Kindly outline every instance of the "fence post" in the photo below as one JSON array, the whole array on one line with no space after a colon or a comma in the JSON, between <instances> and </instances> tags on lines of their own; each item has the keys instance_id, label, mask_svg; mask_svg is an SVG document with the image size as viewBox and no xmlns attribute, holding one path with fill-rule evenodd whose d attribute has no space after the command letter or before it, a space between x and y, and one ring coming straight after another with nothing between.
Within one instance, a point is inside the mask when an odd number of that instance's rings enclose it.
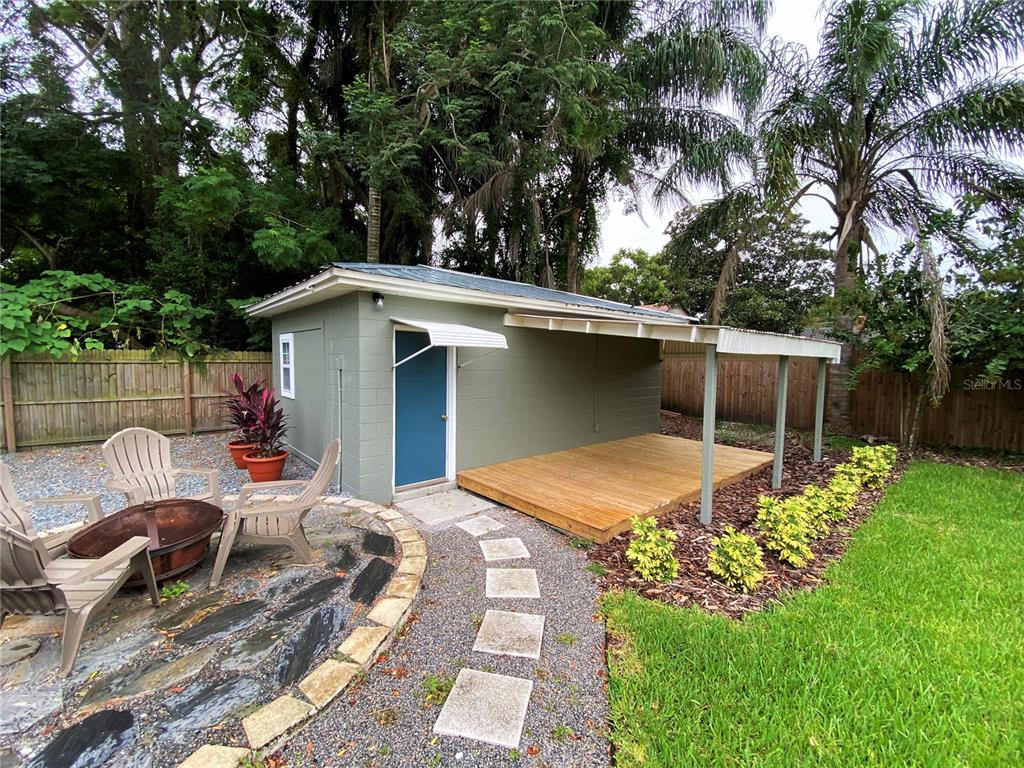
<instances>
[{"instance_id":1,"label":"fence post","mask_svg":"<svg viewBox=\"0 0 1024 768\"><path fill-rule=\"evenodd\" d=\"M182 371L184 422L184 426L185 434L191 436L194 430L193 393L193 388L191 364L187 358L182 361Z\"/></svg>"},{"instance_id":2,"label":"fence post","mask_svg":"<svg viewBox=\"0 0 1024 768\"><path fill-rule=\"evenodd\" d=\"M2 396L4 408L4 425L6 445L6 452L11 453L16 452L16 442L14 412L14 403L12 379L12 365L10 356L3 358L0 367L0 396Z\"/></svg>"}]
</instances>

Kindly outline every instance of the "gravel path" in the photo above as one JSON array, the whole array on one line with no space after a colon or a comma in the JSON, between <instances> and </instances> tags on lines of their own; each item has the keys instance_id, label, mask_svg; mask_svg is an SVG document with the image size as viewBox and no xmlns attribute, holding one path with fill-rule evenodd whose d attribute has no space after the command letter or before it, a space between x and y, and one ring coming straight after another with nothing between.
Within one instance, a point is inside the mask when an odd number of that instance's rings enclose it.
<instances>
[{"instance_id":1,"label":"gravel path","mask_svg":"<svg viewBox=\"0 0 1024 768\"><path fill-rule=\"evenodd\" d=\"M99 443L60 448L28 451L2 456L12 474L17 492L23 500L77 493L99 493L106 514L125 507L124 495L104 489L103 481L111 477L102 456ZM221 494L237 493L241 485L250 481L248 471L235 468L226 447L229 433L207 433L199 436L171 438L172 459L176 467L220 470ZM31 507L32 524L40 531L84 519L85 511L81 506L40 507ZM314 471L301 461L290 457L284 471L283 479L308 479ZM186 496L202 492L205 484L201 478L185 477L179 481L178 488L181 494Z\"/></svg>"},{"instance_id":2,"label":"gravel path","mask_svg":"<svg viewBox=\"0 0 1024 768\"><path fill-rule=\"evenodd\" d=\"M500 567L530 567L537 570L542 598L530 600L488 600L484 594L486 566L477 539L451 523L419 527L428 543L429 563L412 623L384 660L374 666L365 681L322 712L309 726L297 733L283 751L287 766L354 766L378 768L433 766L495 766L506 765L596 768L609 765L609 749L605 734L607 711L603 649L605 625L595 617L598 592L583 553L569 547L567 537L521 514L500 507L484 512L507 526L482 538L520 537L527 546L532 559L489 564ZM534 686L519 749L513 751L461 738L437 736L431 732L445 694L428 704L424 693L429 681L450 683L464 667L534 680ZM474 653L472 648L480 621L489 607L547 616L540 660Z\"/></svg>"}]
</instances>

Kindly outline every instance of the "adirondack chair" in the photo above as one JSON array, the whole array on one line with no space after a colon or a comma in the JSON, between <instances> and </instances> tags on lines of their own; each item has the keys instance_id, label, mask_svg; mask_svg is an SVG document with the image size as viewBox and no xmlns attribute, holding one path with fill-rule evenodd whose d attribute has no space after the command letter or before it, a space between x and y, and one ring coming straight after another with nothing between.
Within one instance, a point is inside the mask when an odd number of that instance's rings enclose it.
<instances>
[{"instance_id":1,"label":"adirondack chair","mask_svg":"<svg viewBox=\"0 0 1024 768\"><path fill-rule=\"evenodd\" d=\"M330 482L340 451L340 440L335 440L326 448L316 473L307 481L287 480L252 483L243 486L236 506L226 513L210 584L212 589L218 586L232 546L237 541L266 545L290 546L304 564L312 561L312 552L303 528L303 519L323 495ZM303 491L286 501L263 502L248 506L250 495L287 487L300 487Z\"/></svg>"},{"instance_id":2,"label":"adirondack chair","mask_svg":"<svg viewBox=\"0 0 1024 768\"><path fill-rule=\"evenodd\" d=\"M145 536L133 537L102 558L90 559L52 558L41 537L24 531L31 531L31 524L26 517L17 524L0 523L0 626L8 614L37 615L65 615L61 660L61 674L66 675L72 668L78 653L84 629L93 611L107 603L130 575L138 570L143 574L153 606L160 607L160 598L154 573L147 549L151 540Z\"/></svg>"},{"instance_id":3,"label":"adirondack chair","mask_svg":"<svg viewBox=\"0 0 1024 768\"><path fill-rule=\"evenodd\" d=\"M0 459L0 524L11 526L25 535L31 537L36 535L28 511L30 506L37 505L55 506L60 505L76 504L84 506L87 512L87 519L42 532L39 535L50 557L56 557L64 554L67 542L74 533L87 524L97 522L104 517L98 494L65 495L24 501L19 498L13 483L9 469L4 462Z\"/></svg>"},{"instance_id":4,"label":"adirondack chair","mask_svg":"<svg viewBox=\"0 0 1024 768\"><path fill-rule=\"evenodd\" d=\"M149 500L180 498L176 492L176 482L180 475L195 475L206 478L210 492L187 498L209 501L216 506L221 506L218 471L209 470L173 468L171 463L170 442L166 436L146 428L127 428L113 435L102 446L102 454L115 477L104 482L106 488L123 492L129 505L137 505Z\"/></svg>"}]
</instances>

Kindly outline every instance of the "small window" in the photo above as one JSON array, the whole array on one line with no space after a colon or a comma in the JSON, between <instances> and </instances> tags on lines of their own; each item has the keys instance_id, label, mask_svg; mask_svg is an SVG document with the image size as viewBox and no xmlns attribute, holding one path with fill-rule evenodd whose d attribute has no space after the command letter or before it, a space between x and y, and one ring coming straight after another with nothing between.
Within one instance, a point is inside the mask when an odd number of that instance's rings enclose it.
<instances>
[{"instance_id":1,"label":"small window","mask_svg":"<svg viewBox=\"0 0 1024 768\"><path fill-rule=\"evenodd\" d=\"M295 395L294 378L294 345L293 334L287 333L279 336L280 382L281 395L294 399Z\"/></svg>"}]
</instances>

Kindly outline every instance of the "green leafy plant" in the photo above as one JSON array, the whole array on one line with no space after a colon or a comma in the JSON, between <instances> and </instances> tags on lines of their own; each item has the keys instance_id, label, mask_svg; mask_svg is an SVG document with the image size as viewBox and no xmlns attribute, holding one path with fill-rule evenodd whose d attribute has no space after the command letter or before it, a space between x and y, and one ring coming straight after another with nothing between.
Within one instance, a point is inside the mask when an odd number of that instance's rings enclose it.
<instances>
[{"instance_id":1,"label":"green leafy plant","mask_svg":"<svg viewBox=\"0 0 1024 768\"><path fill-rule=\"evenodd\" d=\"M827 490L814 484L807 486L801 495L792 497L784 502L800 507L807 518L812 537L816 539L827 535L829 531L828 521L830 517L828 510L830 499Z\"/></svg>"},{"instance_id":2,"label":"green leafy plant","mask_svg":"<svg viewBox=\"0 0 1024 768\"><path fill-rule=\"evenodd\" d=\"M608 575L608 569L600 563L592 563L585 565L585 570L597 576L602 577Z\"/></svg>"},{"instance_id":3,"label":"green leafy plant","mask_svg":"<svg viewBox=\"0 0 1024 768\"><path fill-rule=\"evenodd\" d=\"M439 676L429 672L421 684L421 692L423 700L427 705L438 706L444 703L454 684L454 680L450 677L443 675Z\"/></svg>"},{"instance_id":4,"label":"green leafy plant","mask_svg":"<svg viewBox=\"0 0 1024 768\"><path fill-rule=\"evenodd\" d=\"M895 446L889 445L856 447L852 449L849 463L859 471L861 480L864 486L871 489L879 489L883 487L896 462L897 456L897 450Z\"/></svg>"},{"instance_id":5,"label":"green leafy plant","mask_svg":"<svg viewBox=\"0 0 1024 768\"><path fill-rule=\"evenodd\" d=\"M656 518L652 516L647 518L636 517L632 519L632 539L626 551L626 556L636 573L646 580L654 582L669 582L676 578L678 571L678 562L674 555L674 545L678 535L673 531L659 527Z\"/></svg>"},{"instance_id":6,"label":"green leafy plant","mask_svg":"<svg viewBox=\"0 0 1024 768\"><path fill-rule=\"evenodd\" d=\"M571 727L563 725L557 725L552 729L551 736L556 741L564 741L575 737L575 732Z\"/></svg>"},{"instance_id":7,"label":"green leafy plant","mask_svg":"<svg viewBox=\"0 0 1024 768\"><path fill-rule=\"evenodd\" d=\"M845 519L855 506L861 490L860 481L855 472L843 471L841 474L838 470L844 468L840 466L835 473L826 488L826 492L828 500L827 513L830 519L834 521Z\"/></svg>"},{"instance_id":8,"label":"green leafy plant","mask_svg":"<svg viewBox=\"0 0 1024 768\"><path fill-rule=\"evenodd\" d=\"M722 535L713 539L709 558L708 569L731 589L743 592L751 592L765 577L765 569L761 549L754 537L739 532L729 525Z\"/></svg>"},{"instance_id":9,"label":"green leafy plant","mask_svg":"<svg viewBox=\"0 0 1024 768\"><path fill-rule=\"evenodd\" d=\"M811 527L803 505L788 503L773 497L761 496L758 500L757 526L762 534L766 548L775 553L779 560L797 567L802 567L814 556L810 549Z\"/></svg>"},{"instance_id":10,"label":"green leafy plant","mask_svg":"<svg viewBox=\"0 0 1024 768\"><path fill-rule=\"evenodd\" d=\"M577 635L570 633L560 633L556 638L557 642L563 645L569 646L575 644L578 639Z\"/></svg>"},{"instance_id":11,"label":"green leafy plant","mask_svg":"<svg viewBox=\"0 0 1024 768\"><path fill-rule=\"evenodd\" d=\"M182 580L178 580L171 584L165 584L160 591L161 598L166 600L175 599L189 593L191 589L190 585L186 582Z\"/></svg>"}]
</instances>

